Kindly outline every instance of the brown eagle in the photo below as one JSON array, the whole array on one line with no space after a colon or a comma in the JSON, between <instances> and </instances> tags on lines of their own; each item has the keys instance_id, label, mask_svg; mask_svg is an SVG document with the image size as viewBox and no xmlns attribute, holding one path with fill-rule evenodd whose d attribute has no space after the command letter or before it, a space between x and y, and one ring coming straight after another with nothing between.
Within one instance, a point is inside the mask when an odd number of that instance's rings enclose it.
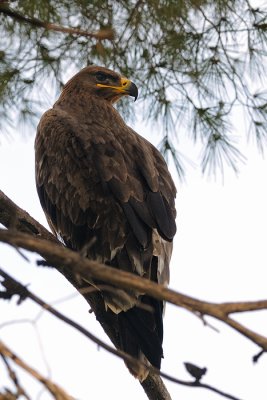
<instances>
[{"instance_id":1,"label":"brown eagle","mask_svg":"<svg viewBox=\"0 0 267 400\"><path fill-rule=\"evenodd\" d=\"M176 190L162 155L154 146L127 126L115 108L114 103L124 96L129 95L137 99L138 91L136 85L124 77L106 68L95 66L90 66L83 69L68 81L55 105L43 115L38 126L35 144L36 158L36 183L41 204L51 228L64 242L67 247L80 252L90 259L98 261L115 269L122 269L162 284L169 284L169 265L172 249L172 240L176 232L174 199ZM95 281L90 283L100 290L107 311L116 314L119 331L120 348L132 355L160 368L162 355L163 325L162 321L163 303L142 293L128 290L101 290L101 284ZM135 374L141 381L147 375L135 370Z\"/></svg>"}]
</instances>

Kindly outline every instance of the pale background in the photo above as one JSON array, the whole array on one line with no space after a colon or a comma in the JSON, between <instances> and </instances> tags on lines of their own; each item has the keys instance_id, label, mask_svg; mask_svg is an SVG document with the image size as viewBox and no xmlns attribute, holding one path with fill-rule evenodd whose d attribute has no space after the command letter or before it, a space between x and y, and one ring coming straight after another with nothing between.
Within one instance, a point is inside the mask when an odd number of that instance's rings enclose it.
<instances>
[{"instance_id":1,"label":"pale background","mask_svg":"<svg viewBox=\"0 0 267 400\"><path fill-rule=\"evenodd\" d=\"M228 169L224 182L203 178L196 168L189 168L185 185L178 183L175 171L171 168L178 187L177 208L177 220L178 230L174 244L174 252L171 265L171 288L203 300L214 301L258 300L266 298L267 274L266 270L267 252L266 240L267 214L267 164L252 145L247 146L243 142L242 147L248 158L246 165L241 165L238 178ZM19 308L14 300L10 302L0 301L0 336L24 360L63 387L78 400L92 399L141 400L146 398L142 388L135 379L130 376L122 361L104 351L62 322L42 311L28 299ZM168 305L165 318L164 358L162 370L181 379L191 379L183 365L184 360L209 369L202 381L244 400L267 399L266 378L267 357L263 356L255 366L251 358L261 350L257 346L217 321L208 319L211 324L218 329L219 333L206 326L195 316L184 310ZM35 266L36 255L28 255L33 263L26 263L17 252L6 245L0 244L0 266L43 299L53 304L62 312L102 338L108 340L92 314L88 314L88 305L72 288L66 280L56 271ZM0 150L0 188L16 203L47 227L35 190L34 175L34 133L24 136L15 132L11 137L1 137ZM165 381L174 400L217 400L220 396L203 389L188 388ZM263 335L267 335L267 315L266 310L238 316L239 320L243 321ZM17 369L22 384L33 399L47 400L52 398L26 374ZM158 134L148 134L156 130L138 123L133 127L156 145L161 140ZM198 150L186 141L180 145L182 150L196 154ZM0 361L0 385L7 386L7 380L3 374L4 368ZM242 134L243 126L236 126L236 137ZM8 325L3 322L17 320L22 322ZM29 323L38 317L37 323ZM72 299L64 299L72 294Z\"/></svg>"}]
</instances>

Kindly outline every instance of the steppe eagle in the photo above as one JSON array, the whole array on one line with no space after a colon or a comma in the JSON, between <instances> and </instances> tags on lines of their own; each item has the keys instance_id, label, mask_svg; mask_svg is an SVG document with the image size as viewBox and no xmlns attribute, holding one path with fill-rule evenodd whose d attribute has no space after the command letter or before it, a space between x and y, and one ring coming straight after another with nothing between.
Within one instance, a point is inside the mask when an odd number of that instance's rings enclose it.
<instances>
[{"instance_id":1,"label":"steppe eagle","mask_svg":"<svg viewBox=\"0 0 267 400\"><path fill-rule=\"evenodd\" d=\"M68 81L55 105L43 115L38 126L35 144L36 158L36 181L39 198L51 229L63 240L67 247L80 252L90 259L98 261L115 269L122 269L165 285L169 283L169 265L172 249L172 241L176 231L174 201L176 193L175 186L162 156L156 148L127 125L114 107L114 103L124 96L129 95L137 99L138 91L136 85L121 75L103 67L90 66L83 69ZM160 368L162 355L163 326L162 321L163 303L144 294L126 290L101 290L101 284L95 281L90 283L99 286L106 309L115 313L119 325L120 348L136 357L150 362L153 366ZM134 370L135 375L141 380L145 377L143 373Z\"/></svg>"}]
</instances>

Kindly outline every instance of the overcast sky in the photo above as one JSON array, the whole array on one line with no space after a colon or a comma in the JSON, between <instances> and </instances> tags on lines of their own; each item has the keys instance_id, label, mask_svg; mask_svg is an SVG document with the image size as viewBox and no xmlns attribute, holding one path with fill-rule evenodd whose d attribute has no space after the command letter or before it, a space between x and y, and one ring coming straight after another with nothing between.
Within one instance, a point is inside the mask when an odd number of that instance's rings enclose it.
<instances>
[{"instance_id":1,"label":"overcast sky","mask_svg":"<svg viewBox=\"0 0 267 400\"><path fill-rule=\"evenodd\" d=\"M267 213L266 209L267 199L267 162L262 159L254 148L244 146L248 159L247 164L242 166L238 178L232 172L227 172L224 184L205 179L193 167L188 171L186 183L182 185L177 182L178 191L177 204L177 223L178 227L171 266L171 288L202 300L213 301L254 300L266 298L267 275L266 270L267 252L266 239ZM1 323L5 321L24 320L16 324L0 326L2 339L24 360L63 387L77 399L84 400L91 398L125 400L147 399L137 380L130 376L122 361L102 350L69 327L46 313L38 314L40 310L28 300L17 308L15 302L0 302ZM259 349L245 338L215 320L208 320L219 332L207 327L195 316L184 310L168 305L165 318L164 358L162 370L181 379L191 379L183 365L184 360L209 369L203 381L244 400L266 399L266 379L267 357L263 356L256 365L252 365L252 356L258 353ZM0 243L0 265L42 298L52 304L57 300L73 294L73 298L57 303L57 308L103 339L107 340L92 314L88 314L88 305L56 271L35 266L36 255L30 256L32 263L27 263L12 249ZM1 138L0 151L0 188L14 201L42 223L46 224L35 190L33 136L24 137L14 134L12 138ZM206 390L183 387L166 382L173 400L217 400L219 396ZM267 330L267 311L262 311L237 317L252 328L265 335ZM21 382L34 399L48 400L52 397L43 391L25 373L21 373ZM159 136L146 135L155 145L160 141ZM139 123L136 128L140 133L150 131ZM28 323L38 315L37 324ZM1 376L4 367L0 364Z\"/></svg>"}]
</instances>

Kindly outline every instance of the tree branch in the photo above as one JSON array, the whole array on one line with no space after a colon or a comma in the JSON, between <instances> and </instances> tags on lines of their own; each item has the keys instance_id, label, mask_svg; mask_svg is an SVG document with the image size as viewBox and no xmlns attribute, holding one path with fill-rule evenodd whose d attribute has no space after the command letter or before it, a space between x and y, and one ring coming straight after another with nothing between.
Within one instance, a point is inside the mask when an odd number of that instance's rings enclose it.
<instances>
[{"instance_id":1,"label":"tree branch","mask_svg":"<svg viewBox=\"0 0 267 400\"><path fill-rule=\"evenodd\" d=\"M17 230L23 232L52 241L52 242L59 243L56 237L44 227L37 221L33 218L24 210L19 207L7 196L0 190L0 223L7 228Z\"/></svg>"},{"instance_id":2,"label":"tree branch","mask_svg":"<svg viewBox=\"0 0 267 400\"><path fill-rule=\"evenodd\" d=\"M26 212L19 207L0 190L0 223L11 230L15 229L21 232L26 232L32 235L36 238L41 238L49 240L52 243L57 243L63 250L63 245L45 228L40 224ZM101 326L116 348L120 348L120 343L118 333L118 329L116 317L111 312L107 312L101 295L97 292L91 293L87 293L86 292L81 294L89 304ZM160 376L157 374L150 373L147 378L141 384L149 400L170 400L171 398ZM78 291L82 291L89 286L82 284L80 279L77 279L77 275L72 270L72 268L67 268L63 269L59 267L58 269L65 277Z\"/></svg>"},{"instance_id":3,"label":"tree branch","mask_svg":"<svg viewBox=\"0 0 267 400\"><path fill-rule=\"evenodd\" d=\"M214 303L202 301L194 298L174 291L149 280L121 270L116 270L116 274L114 274L114 269L83 257L78 253L70 250L61 245L23 233L11 230L0 230L0 241L11 244L16 247L21 247L30 251L36 252L46 259L48 263L56 268L64 274L68 270L85 281L89 281L93 278L113 285L120 288L133 289L147 294L151 296L171 303L184 308L192 312L196 312L205 315L211 316L225 323L257 344L263 349L267 351L267 338L245 327L228 316L229 312L234 313L237 306L237 312L246 311L249 309L267 309L267 300L252 302L247 302L227 303Z\"/></svg>"},{"instance_id":4,"label":"tree branch","mask_svg":"<svg viewBox=\"0 0 267 400\"><path fill-rule=\"evenodd\" d=\"M102 29L96 32L90 32L74 28L65 27L47 22L45 22L33 17L30 18L23 15L15 10L8 7L6 3L0 3L0 13L8 16L20 22L26 23L38 28L44 28L45 30L49 30L75 35L83 36L93 38L99 40L103 40L105 39L113 41L115 36L113 29Z\"/></svg>"},{"instance_id":5,"label":"tree branch","mask_svg":"<svg viewBox=\"0 0 267 400\"><path fill-rule=\"evenodd\" d=\"M11 380L14 384L16 389L16 397L20 398L18 397L21 395L23 395L24 396L26 400L31 400L29 396L20 384L19 380L16 373L9 363L8 358L1 353L1 356L4 363L8 372L9 376Z\"/></svg>"},{"instance_id":6,"label":"tree branch","mask_svg":"<svg viewBox=\"0 0 267 400\"><path fill-rule=\"evenodd\" d=\"M131 288L146 293L151 296L174 304L202 316L206 315L211 316L225 323L258 345L267 352L267 338L247 328L229 317L230 313L267 309L267 300L250 302L214 303L202 301L174 291L145 279L117 269L114 275L114 269L82 257L79 253L67 249L50 233L38 223L27 213L21 209L0 191L0 222L11 230L0 230L0 241L38 253L42 256L71 282L92 307L97 319L115 346L119 349L118 330L116 320L111 312L106 312L101 296L96 292L86 293L86 286L82 281L94 278L120 288ZM141 384L150 399L166 400L171 399L159 376L152 374ZM161 375L167 378L166 374Z\"/></svg>"},{"instance_id":7,"label":"tree branch","mask_svg":"<svg viewBox=\"0 0 267 400\"><path fill-rule=\"evenodd\" d=\"M240 400L235 397L220 390L210 385L204 384L198 379L192 382L184 381L176 378L158 370L151 366L149 367L145 364L126 353L120 350L117 350L108 345L77 323L64 315L60 312L34 294L25 286L24 286L0 268L0 274L4 279L2 285L6 290L0 293L0 297L10 300L15 295L19 295L19 304L23 301L29 298L51 314L75 329L92 341L112 354L117 356L130 363L137 366L138 364L150 370L150 375L152 378L149 385L145 386L145 392L152 398L154 395L156 386L160 385L161 390L165 395L166 400L171 400L170 396L161 382L156 379L159 375L170 381L186 386L204 388L221 395L231 400ZM151 385L153 381L154 386Z\"/></svg>"},{"instance_id":8,"label":"tree branch","mask_svg":"<svg viewBox=\"0 0 267 400\"><path fill-rule=\"evenodd\" d=\"M56 400L74 400L74 398L69 395L60 387L56 384L50 380L41 375L40 373L28 365L11 350L1 341L0 342L0 353L3 357L11 359L12 361L26 371L46 387L47 390L53 395Z\"/></svg>"}]
</instances>

